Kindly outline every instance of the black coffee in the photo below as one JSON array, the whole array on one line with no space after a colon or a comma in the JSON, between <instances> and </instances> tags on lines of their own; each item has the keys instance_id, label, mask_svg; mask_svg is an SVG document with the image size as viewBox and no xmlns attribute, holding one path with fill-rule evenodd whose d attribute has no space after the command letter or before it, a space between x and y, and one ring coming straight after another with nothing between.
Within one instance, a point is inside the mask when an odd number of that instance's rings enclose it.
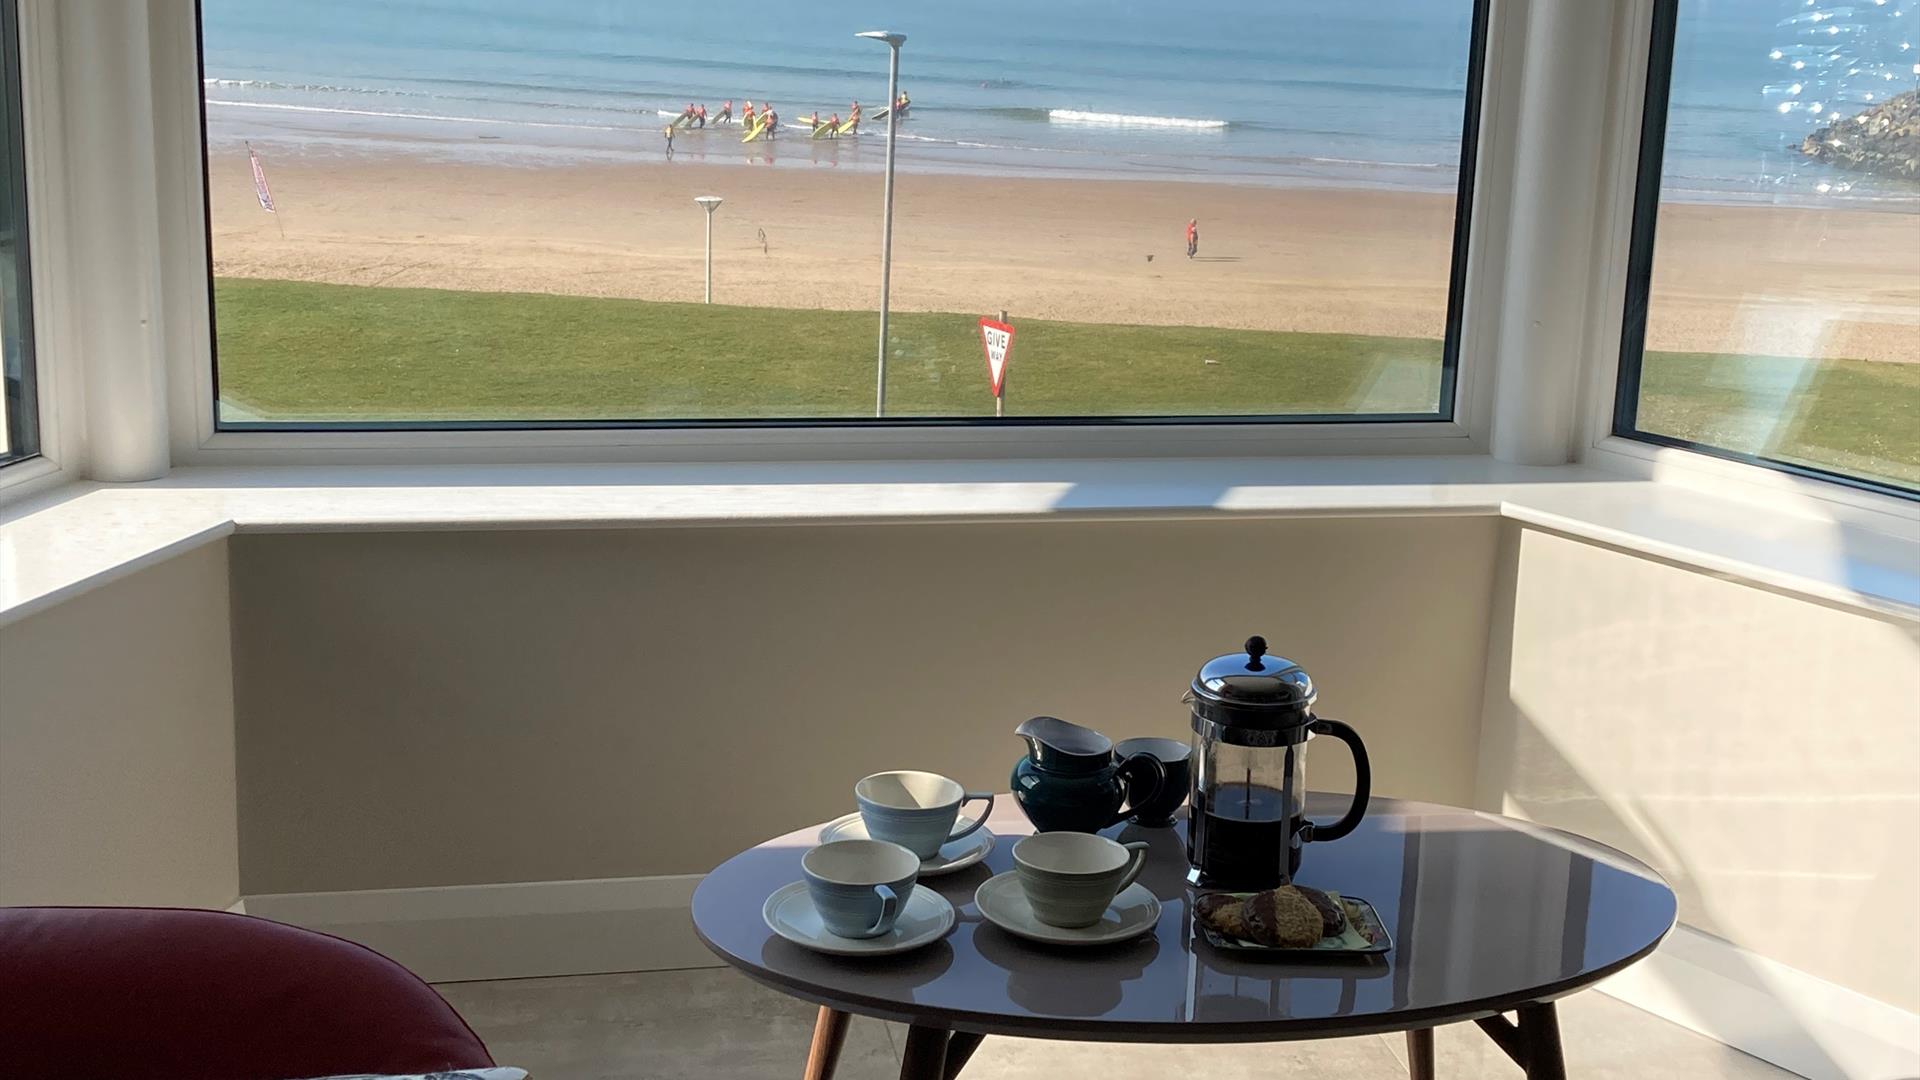
<instances>
[{"instance_id":1,"label":"black coffee","mask_svg":"<svg viewBox=\"0 0 1920 1080\"><path fill-rule=\"evenodd\" d=\"M1214 791L1195 793L1189 841L1191 862L1202 869L1205 884L1221 887L1252 890L1272 888L1290 879L1299 867L1300 852L1297 837L1302 817L1291 812L1283 791L1262 785L1226 784Z\"/></svg>"}]
</instances>

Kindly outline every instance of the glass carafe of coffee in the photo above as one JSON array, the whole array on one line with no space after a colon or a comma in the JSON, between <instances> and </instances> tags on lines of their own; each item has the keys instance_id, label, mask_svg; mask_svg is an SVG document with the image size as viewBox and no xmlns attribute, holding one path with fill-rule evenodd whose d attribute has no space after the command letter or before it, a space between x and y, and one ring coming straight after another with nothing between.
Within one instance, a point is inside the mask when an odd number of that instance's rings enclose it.
<instances>
[{"instance_id":1,"label":"glass carafe of coffee","mask_svg":"<svg viewBox=\"0 0 1920 1080\"><path fill-rule=\"evenodd\" d=\"M1245 652L1216 657L1201 668L1187 693L1193 733L1188 843L1191 883L1220 888L1255 891L1289 883L1298 868L1304 843L1337 839L1351 832L1363 818L1369 799L1370 767L1362 739L1347 724L1313 715L1316 692L1309 676L1299 665L1267 653L1267 641L1257 636L1248 639ZM1316 824L1305 819L1305 753L1309 739L1323 733L1347 743L1353 755L1356 777L1354 798L1346 814L1334 824Z\"/></svg>"}]
</instances>

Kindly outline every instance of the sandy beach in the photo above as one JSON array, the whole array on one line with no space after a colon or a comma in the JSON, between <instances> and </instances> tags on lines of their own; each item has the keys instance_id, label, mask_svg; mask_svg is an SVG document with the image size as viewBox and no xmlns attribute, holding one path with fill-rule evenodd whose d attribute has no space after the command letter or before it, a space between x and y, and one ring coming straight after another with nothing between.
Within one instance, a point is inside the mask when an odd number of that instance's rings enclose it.
<instances>
[{"instance_id":1,"label":"sandy beach","mask_svg":"<svg viewBox=\"0 0 1920 1080\"><path fill-rule=\"evenodd\" d=\"M703 220L692 196L717 193L727 200L714 219L714 290L717 303L862 310L877 305L881 178L870 172L659 162L521 168L395 156L278 153L262 148L280 214L260 211L245 154L216 149L209 171L215 274L351 284L540 292L690 301L702 297ZM1295 189L1184 182L1076 180L903 172L898 182L893 290L895 308L1084 321L1438 337L1444 325L1453 199L1448 195L1388 191ZM1677 204L1663 209L1650 348L1914 361L1920 334L1920 214ZM1184 258L1183 226L1200 219L1200 259Z\"/></svg>"}]
</instances>

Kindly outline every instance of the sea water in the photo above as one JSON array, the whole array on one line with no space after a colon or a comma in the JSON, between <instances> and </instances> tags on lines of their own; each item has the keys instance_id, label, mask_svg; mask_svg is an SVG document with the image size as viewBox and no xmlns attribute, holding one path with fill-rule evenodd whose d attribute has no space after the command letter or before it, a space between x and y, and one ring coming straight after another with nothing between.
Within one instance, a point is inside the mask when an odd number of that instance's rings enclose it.
<instances>
[{"instance_id":1,"label":"sea water","mask_svg":"<svg viewBox=\"0 0 1920 1080\"><path fill-rule=\"evenodd\" d=\"M662 156L662 125L688 103L774 102L788 126L810 112L845 115L856 98L870 115L886 101L887 47L853 34L880 28L906 33L901 81L915 105L900 130L902 169L1450 190L1457 184L1473 17L1470 0L1182 0L956 0L950 3L564 0L202 0L209 143L219 150L245 139L310 150L387 151L541 163ZM1668 197L1744 200L1822 195L1898 201L1920 196L1916 185L1837 173L1797 153L1799 140L1825 120L1913 83L1901 60L1920 15L1870 0L1810 23L1806 13L1843 10L1799 0L1686 0L1665 176ZM791 125L773 145L740 143L738 128L680 133L675 142L680 159L817 168L878 169L885 124L869 122L859 138L818 141ZM1845 70L1872 53L1874 85Z\"/></svg>"}]
</instances>

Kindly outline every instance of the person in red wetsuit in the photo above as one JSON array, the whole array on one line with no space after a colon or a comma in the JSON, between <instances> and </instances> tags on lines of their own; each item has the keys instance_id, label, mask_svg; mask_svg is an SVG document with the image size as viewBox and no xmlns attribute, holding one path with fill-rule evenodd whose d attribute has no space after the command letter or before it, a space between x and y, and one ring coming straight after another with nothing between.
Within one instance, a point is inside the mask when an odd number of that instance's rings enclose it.
<instances>
[{"instance_id":1,"label":"person in red wetsuit","mask_svg":"<svg viewBox=\"0 0 1920 1080\"><path fill-rule=\"evenodd\" d=\"M723 124L731 123L733 119L732 110L732 101L729 99L724 102L714 120L716 126Z\"/></svg>"},{"instance_id":2,"label":"person in red wetsuit","mask_svg":"<svg viewBox=\"0 0 1920 1080\"><path fill-rule=\"evenodd\" d=\"M1199 236L1197 226L1197 219L1190 219L1186 229L1186 250L1187 256L1190 260L1196 256Z\"/></svg>"}]
</instances>

